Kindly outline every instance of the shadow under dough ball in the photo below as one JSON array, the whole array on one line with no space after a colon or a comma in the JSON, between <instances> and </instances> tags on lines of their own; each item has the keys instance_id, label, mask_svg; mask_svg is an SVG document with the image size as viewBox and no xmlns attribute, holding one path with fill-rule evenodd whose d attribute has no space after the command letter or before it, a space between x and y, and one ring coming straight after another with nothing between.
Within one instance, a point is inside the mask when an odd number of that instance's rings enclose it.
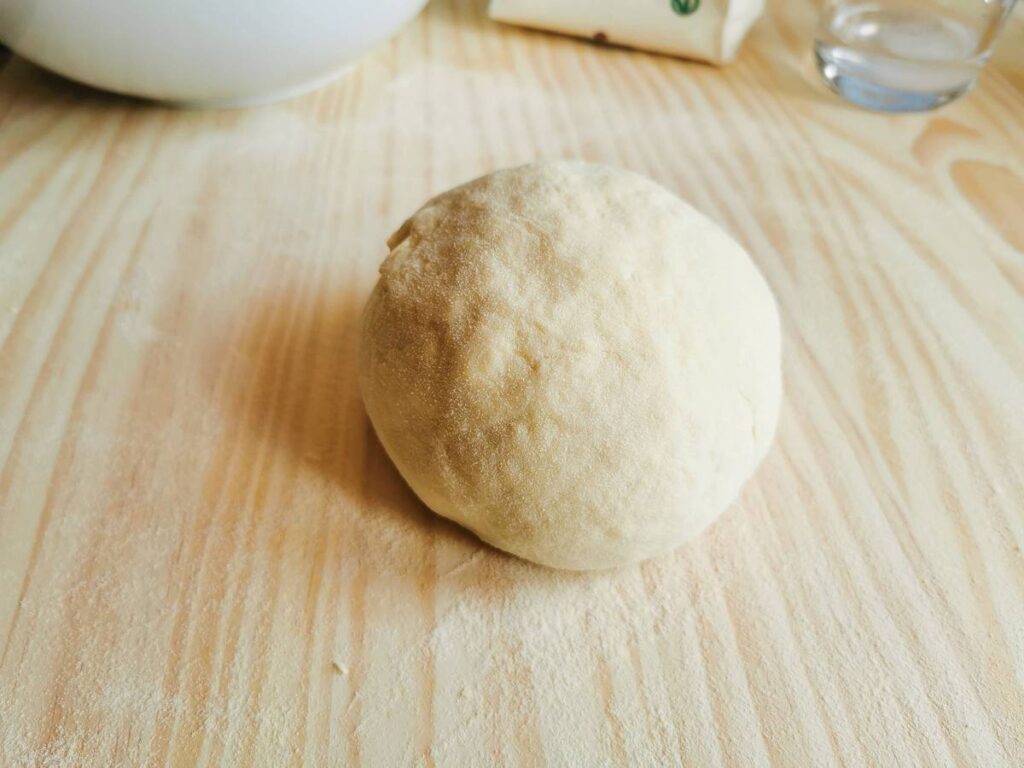
<instances>
[{"instance_id":1,"label":"shadow under dough ball","mask_svg":"<svg viewBox=\"0 0 1024 768\"><path fill-rule=\"evenodd\" d=\"M745 251L716 225L659 185L631 172L583 163L551 162L497 172L447 192L428 202L396 232L365 311L360 354L360 383L367 411L384 448L408 484L427 506L501 549L546 566L577 570L607 568L641 560L674 548L706 528L738 494L765 454L775 431L782 394L780 321L771 290Z\"/></svg>"}]
</instances>

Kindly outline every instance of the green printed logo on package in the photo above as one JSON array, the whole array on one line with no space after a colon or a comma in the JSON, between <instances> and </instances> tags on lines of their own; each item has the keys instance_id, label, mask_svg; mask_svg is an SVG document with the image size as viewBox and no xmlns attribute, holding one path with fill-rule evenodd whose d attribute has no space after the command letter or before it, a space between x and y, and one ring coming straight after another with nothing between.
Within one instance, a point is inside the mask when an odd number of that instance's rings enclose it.
<instances>
[{"instance_id":1,"label":"green printed logo on package","mask_svg":"<svg viewBox=\"0 0 1024 768\"><path fill-rule=\"evenodd\" d=\"M701 0L671 0L671 5L674 11L680 15L689 15L697 11L700 5Z\"/></svg>"}]
</instances>

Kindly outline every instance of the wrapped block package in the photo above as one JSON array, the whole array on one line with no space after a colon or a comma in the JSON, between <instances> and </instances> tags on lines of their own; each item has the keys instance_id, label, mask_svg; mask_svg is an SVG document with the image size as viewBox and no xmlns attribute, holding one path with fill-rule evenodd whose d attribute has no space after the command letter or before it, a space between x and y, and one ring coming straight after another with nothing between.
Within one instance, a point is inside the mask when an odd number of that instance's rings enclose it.
<instances>
[{"instance_id":1,"label":"wrapped block package","mask_svg":"<svg viewBox=\"0 0 1024 768\"><path fill-rule=\"evenodd\" d=\"M580 36L616 44L720 64L733 60L746 33L763 11L764 0L491 0L490 15L499 21Z\"/></svg>"}]
</instances>

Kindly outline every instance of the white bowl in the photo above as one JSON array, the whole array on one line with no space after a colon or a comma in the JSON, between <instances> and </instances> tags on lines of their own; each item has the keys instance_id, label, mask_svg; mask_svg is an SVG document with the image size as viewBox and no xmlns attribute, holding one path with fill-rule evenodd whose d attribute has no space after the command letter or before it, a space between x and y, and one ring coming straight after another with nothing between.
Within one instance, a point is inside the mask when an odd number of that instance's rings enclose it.
<instances>
[{"instance_id":1,"label":"white bowl","mask_svg":"<svg viewBox=\"0 0 1024 768\"><path fill-rule=\"evenodd\" d=\"M419 12L427 0L0 0L0 39L19 55L66 77L100 88L155 99L201 105L242 105L282 98L310 89L336 76L361 53L390 36Z\"/></svg>"}]
</instances>

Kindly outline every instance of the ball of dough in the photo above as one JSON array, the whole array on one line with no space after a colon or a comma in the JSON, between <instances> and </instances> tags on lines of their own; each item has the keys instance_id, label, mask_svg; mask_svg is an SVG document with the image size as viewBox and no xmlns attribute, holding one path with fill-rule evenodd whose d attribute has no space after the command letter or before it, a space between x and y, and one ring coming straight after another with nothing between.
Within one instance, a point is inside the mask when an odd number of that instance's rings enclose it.
<instances>
[{"instance_id":1,"label":"ball of dough","mask_svg":"<svg viewBox=\"0 0 1024 768\"><path fill-rule=\"evenodd\" d=\"M572 570L600 569L634 562L671 549L706 528L737 495L766 452L776 427L781 397L781 326L771 291L745 251L713 223L659 185L631 172L581 163L557 162L530 165L488 175L432 199L396 232L365 311L360 354L361 393L379 439L405 480L427 506L501 549L537 563Z\"/></svg>"}]
</instances>

